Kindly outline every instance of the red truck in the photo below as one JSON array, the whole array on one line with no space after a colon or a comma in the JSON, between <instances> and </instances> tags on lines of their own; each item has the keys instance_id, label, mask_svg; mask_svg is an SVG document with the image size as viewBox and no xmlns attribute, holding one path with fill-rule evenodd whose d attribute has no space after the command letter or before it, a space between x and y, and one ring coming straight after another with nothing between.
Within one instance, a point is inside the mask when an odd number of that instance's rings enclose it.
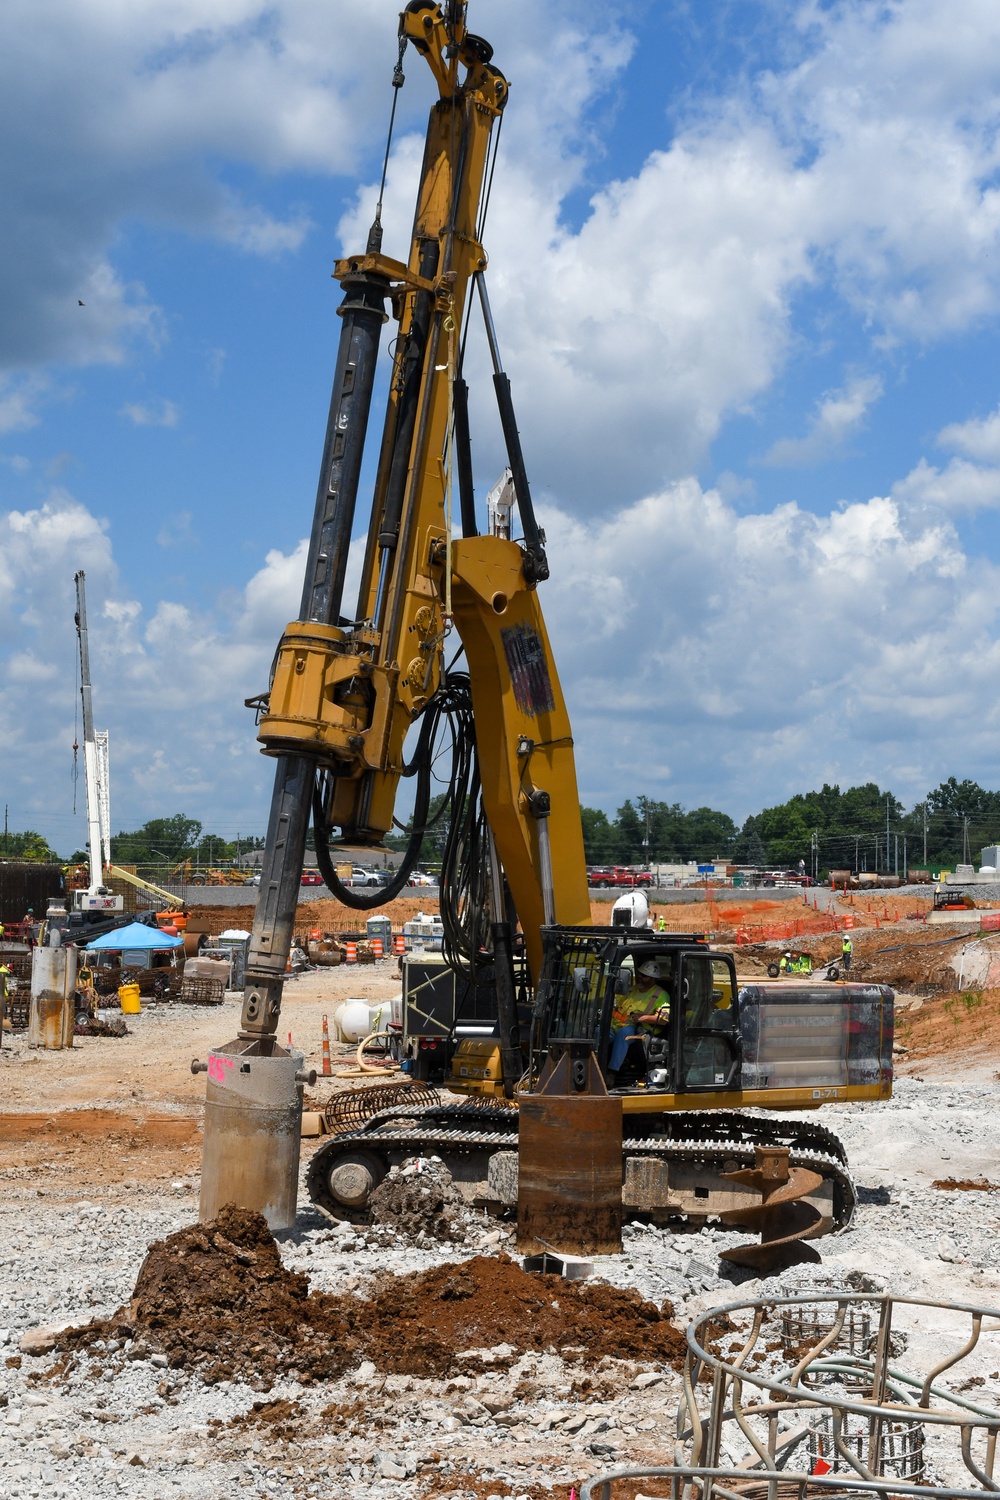
<instances>
[{"instance_id":1,"label":"red truck","mask_svg":"<svg viewBox=\"0 0 1000 1500\"><path fill-rule=\"evenodd\" d=\"M595 888L622 887L620 888L652 887L653 877L647 872L635 872L625 867L615 866L588 867L588 885Z\"/></svg>"}]
</instances>

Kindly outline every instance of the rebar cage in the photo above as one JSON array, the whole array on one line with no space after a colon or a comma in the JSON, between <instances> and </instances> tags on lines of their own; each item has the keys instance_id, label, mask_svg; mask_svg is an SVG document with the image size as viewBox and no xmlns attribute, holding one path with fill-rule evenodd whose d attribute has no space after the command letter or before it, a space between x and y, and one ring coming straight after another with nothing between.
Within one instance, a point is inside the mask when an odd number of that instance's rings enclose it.
<instances>
[{"instance_id":1,"label":"rebar cage","mask_svg":"<svg viewBox=\"0 0 1000 1500\"><path fill-rule=\"evenodd\" d=\"M933 1496L954 1500L1000 1490L995 1468L1000 1409L978 1395L987 1378L976 1370L983 1361L1000 1364L1000 1309L854 1292L823 1286L804 1296L742 1302L711 1310L689 1326L674 1446L667 1467L609 1471L585 1484L580 1500L614 1500L616 1482L660 1478L673 1500L819 1500L823 1496ZM895 1362L905 1349L909 1368Z\"/></svg>"}]
</instances>

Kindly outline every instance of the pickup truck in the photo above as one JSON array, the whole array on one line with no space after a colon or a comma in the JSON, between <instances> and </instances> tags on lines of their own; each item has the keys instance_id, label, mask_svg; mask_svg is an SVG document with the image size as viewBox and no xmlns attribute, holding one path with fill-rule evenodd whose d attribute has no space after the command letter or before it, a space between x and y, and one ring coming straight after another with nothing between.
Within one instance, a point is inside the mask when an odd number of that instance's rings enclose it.
<instances>
[{"instance_id":1,"label":"pickup truck","mask_svg":"<svg viewBox=\"0 0 1000 1500\"><path fill-rule=\"evenodd\" d=\"M617 888L652 887L653 877L647 872L636 872L621 866L591 867L587 872L589 886L597 888Z\"/></svg>"}]
</instances>

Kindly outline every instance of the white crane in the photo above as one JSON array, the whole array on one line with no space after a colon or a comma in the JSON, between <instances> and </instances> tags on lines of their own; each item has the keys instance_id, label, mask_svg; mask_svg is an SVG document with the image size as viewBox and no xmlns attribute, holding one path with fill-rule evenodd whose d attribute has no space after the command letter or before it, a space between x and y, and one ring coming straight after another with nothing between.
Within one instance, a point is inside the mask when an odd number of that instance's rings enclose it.
<instances>
[{"instance_id":1,"label":"white crane","mask_svg":"<svg viewBox=\"0 0 1000 1500\"><path fill-rule=\"evenodd\" d=\"M84 571L75 573L77 602L76 623L80 651L83 733L88 825L88 845L90 878L87 890L74 892L74 909L81 911L122 911L124 897L111 893L104 884L104 865L110 865L109 752L108 731L94 731Z\"/></svg>"}]
</instances>

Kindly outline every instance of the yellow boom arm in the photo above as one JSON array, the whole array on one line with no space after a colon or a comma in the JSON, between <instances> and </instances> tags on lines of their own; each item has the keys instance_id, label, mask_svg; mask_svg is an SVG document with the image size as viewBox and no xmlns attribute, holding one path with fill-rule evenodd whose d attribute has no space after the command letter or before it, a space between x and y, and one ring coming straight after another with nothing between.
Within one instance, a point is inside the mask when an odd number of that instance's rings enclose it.
<instances>
[{"instance_id":1,"label":"yellow boom arm","mask_svg":"<svg viewBox=\"0 0 1000 1500\"><path fill-rule=\"evenodd\" d=\"M480 240L492 130L507 101L507 81L493 65L490 45L466 30L464 4L412 1L400 16L400 43L412 44L428 62L439 92L430 114L409 254L405 264L383 255L378 213L364 253L337 261L334 273L344 290L341 337L300 617L287 627L276 655L270 691L260 699L260 743L279 760L248 971L243 1035L264 1037L274 1032L309 812L322 828L338 827L347 843L378 845L391 829L407 736L441 686L446 638L455 626L467 653L485 816L522 925L530 968L538 976L542 922L588 923L589 906L570 726L536 594L536 583L548 575L543 542L534 520L509 394L481 285L501 416L524 533L523 546L502 535L476 536L470 460L460 475L465 536L454 537L450 498L464 319L473 278L484 275L487 259ZM387 301L398 324L359 595L354 613L343 614L343 590L378 346Z\"/></svg>"}]
</instances>

